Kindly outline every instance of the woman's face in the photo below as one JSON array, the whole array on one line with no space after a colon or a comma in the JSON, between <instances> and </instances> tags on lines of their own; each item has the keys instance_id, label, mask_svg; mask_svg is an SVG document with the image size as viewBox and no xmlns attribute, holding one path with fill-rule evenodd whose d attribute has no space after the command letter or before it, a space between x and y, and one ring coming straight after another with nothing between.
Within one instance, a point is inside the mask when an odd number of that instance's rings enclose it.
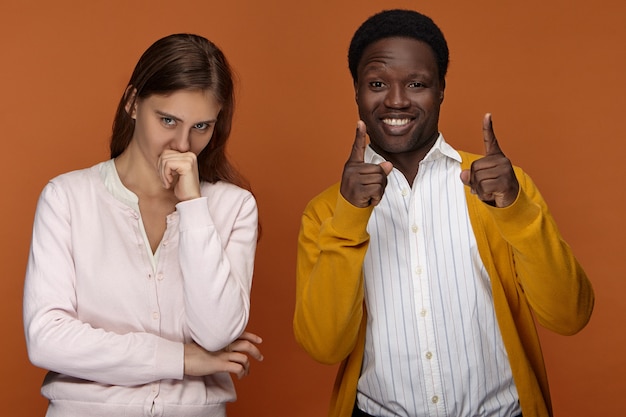
<instances>
[{"instance_id":1,"label":"woman's face","mask_svg":"<svg viewBox=\"0 0 626 417\"><path fill-rule=\"evenodd\" d=\"M135 121L135 128L130 145L138 148L147 160L155 164L164 150L172 150L180 152L192 152L197 155L204 149L211 139L221 107L211 91L203 90L180 90L166 95L152 95L145 98L137 99L130 114Z\"/></svg>"}]
</instances>

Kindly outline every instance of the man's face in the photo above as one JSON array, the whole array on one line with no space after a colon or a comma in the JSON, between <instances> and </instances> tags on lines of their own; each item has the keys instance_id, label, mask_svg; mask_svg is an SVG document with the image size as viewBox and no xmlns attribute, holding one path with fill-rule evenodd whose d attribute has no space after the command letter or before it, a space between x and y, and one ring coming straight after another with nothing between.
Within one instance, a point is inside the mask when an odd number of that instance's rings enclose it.
<instances>
[{"instance_id":1,"label":"man's face","mask_svg":"<svg viewBox=\"0 0 626 417\"><path fill-rule=\"evenodd\" d=\"M360 117L366 125L372 148L387 159L393 161L395 154L418 151L425 152L432 146L438 135L438 122L440 107L443 100L445 85L439 78L435 56L429 45L416 39L395 37L382 39L369 45L365 50L357 68L357 81L355 85L356 100Z\"/></svg>"}]
</instances>

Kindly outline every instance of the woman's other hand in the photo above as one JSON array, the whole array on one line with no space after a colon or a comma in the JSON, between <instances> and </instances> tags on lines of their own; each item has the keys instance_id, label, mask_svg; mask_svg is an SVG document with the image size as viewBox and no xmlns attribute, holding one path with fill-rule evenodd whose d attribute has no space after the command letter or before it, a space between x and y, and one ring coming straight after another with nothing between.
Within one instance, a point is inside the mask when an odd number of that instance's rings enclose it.
<instances>
[{"instance_id":1,"label":"woman's other hand","mask_svg":"<svg viewBox=\"0 0 626 417\"><path fill-rule=\"evenodd\" d=\"M262 339L258 336L252 333L244 332L240 337L230 344L225 349L215 352L210 352L204 349L195 343L185 344L184 351L184 374L194 376L202 376L209 375L221 372L228 372L236 375L240 379L249 374L250 370L250 363L249 358L251 357L259 361L263 361L263 356L257 346L262 343Z\"/></svg>"}]
</instances>

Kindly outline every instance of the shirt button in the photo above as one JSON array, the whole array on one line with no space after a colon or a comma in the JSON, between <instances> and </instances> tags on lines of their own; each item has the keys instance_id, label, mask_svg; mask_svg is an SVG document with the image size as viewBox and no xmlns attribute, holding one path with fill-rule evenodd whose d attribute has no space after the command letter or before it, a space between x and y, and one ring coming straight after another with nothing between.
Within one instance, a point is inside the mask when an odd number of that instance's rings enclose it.
<instances>
[{"instance_id":1,"label":"shirt button","mask_svg":"<svg viewBox=\"0 0 626 417\"><path fill-rule=\"evenodd\" d=\"M427 352L425 355L426 359L430 360L431 358L432 360L432 356L433 356L431 352Z\"/></svg>"},{"instance_id":2,"label":"shirt button","mask_svg":"<svg viewBox=\"0 0 626 417\"><path fill-rule=\"evenodd\" d=\"M422 271L422 268L421 267L417 267L415 268L415 272L417 275L421 275Z\"/></svg>"},{"instance_id":3,"label":"shirt button","mask_svg":"<svg viewBox=\"0 0 626 417\"><path fill-rule=\"evenodd\" d=\"M425 317L427 313L428 312L424 309L423 308L420 312L420 316L423 317Z\"/></svg>"},{"instance_id":4,"label":"shirt button","mask_svg":"<svg viewBox=\"0 0 626 417\"><path fill-rule=\"evenodd\" d=\"M431 400L434 404L438 403L439 399L439 397L437 396L433 396Z\"/></svg>"},{"instance_id":5,"label":"shirt button","mask_svg":"<svg viewBox=\"0 0 626 417\"><path fill-rule=\"evenodd\" d=\"M413 233L417 233L418 231L418 226L416 225L412 225L411 229Z\"/></svg>"},{"instance_id":6,"label":"shirt button","mask_svg":"<svg viewBox=\"0 0 626 417\"><path fill-rule=\"evenodd\" d=\"M155 319L155 320L159 318L159 313L157 312L153 312L152 315L153 319Z\"/></svg>"},{"instance_id":7,"label":"shirt button","mask_svg":"<svg viewBox=\"0 0 626 417\"><path fill-rule=\"evenodd\" d=\"M404 187L401 191L401 195L403 196L407 196L408 194L408 190L405 188Z\"/></svg>"},{"instance_id":8,"label":"shirt button","mask_svg":"<svg viewBox=\"0 0 626 417\"><path fill-rule=\"evenodd\" d=\"M164 279L164 275L162 273L158 273L160 274L157 274L157 280L162 281Z\"/></svg>"}]
</instances>

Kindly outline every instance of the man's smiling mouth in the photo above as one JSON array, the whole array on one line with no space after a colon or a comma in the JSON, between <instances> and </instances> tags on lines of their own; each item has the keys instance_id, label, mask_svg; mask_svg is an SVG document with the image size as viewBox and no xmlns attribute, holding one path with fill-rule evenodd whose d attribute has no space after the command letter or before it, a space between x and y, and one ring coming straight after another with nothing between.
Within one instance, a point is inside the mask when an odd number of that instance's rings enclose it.
<instances>
[{"instance_id":1,"label":"man's smiling mouth","mask_svg":"<svg viewBox=\"0 0 626 417\"><path fill-rule=\"evenodd\" d=\"M412 120L408 118L399 119L397 118L384 118L386 119L382 119L382 122L387 125L394 126L402 126L407 125Z\"/></svg>"}]
</instances>

